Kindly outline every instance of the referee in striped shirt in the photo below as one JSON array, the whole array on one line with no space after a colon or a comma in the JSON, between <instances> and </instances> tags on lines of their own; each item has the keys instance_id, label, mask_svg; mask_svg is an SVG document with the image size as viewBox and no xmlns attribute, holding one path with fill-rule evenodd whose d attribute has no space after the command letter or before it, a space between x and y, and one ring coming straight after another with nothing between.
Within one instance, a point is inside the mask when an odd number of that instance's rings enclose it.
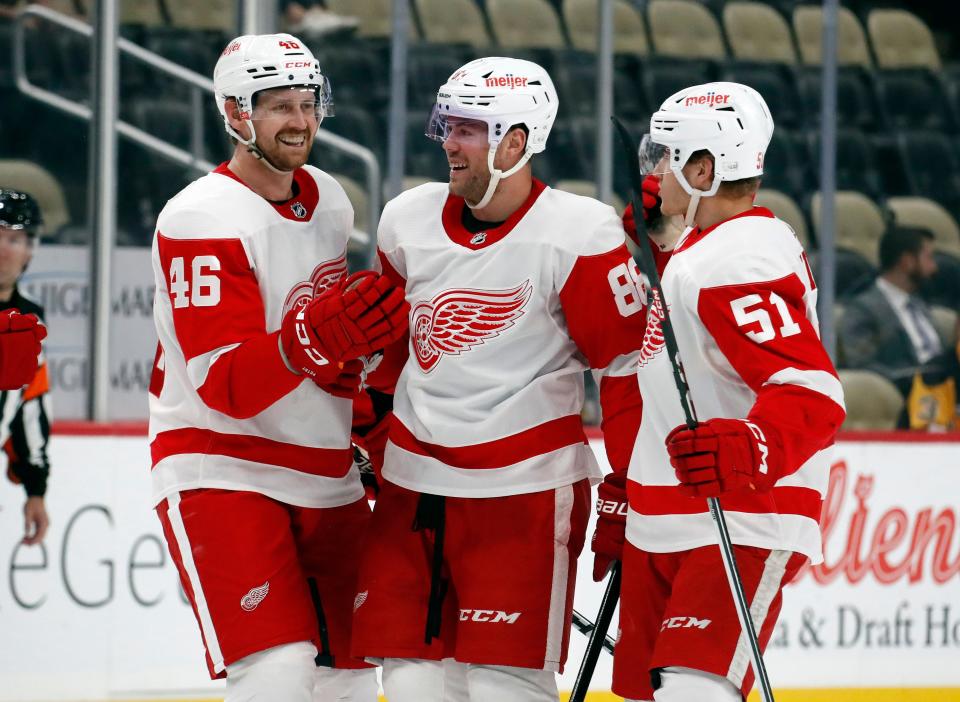
<instances>
[{"instance_id":1,"label":"referee in striped shirt","mask_svg":"<svg viewBox=\"0 0 960 702\"><path fill-rule=\"evenodd\" d=\"M24 485L27 497L24 506L24 545L41 544L49 525L44 496L46 492L49 468L46 450L50 432L48 408L49 383L46 363L41 353L40 362L32 380L21 388L0 392L0 443L8 459L7 475L12 481ZM16 284L31 259L42 222L38 206L30 195L16 190L0 189L0 312L14 308L23 314L34 314L43 322L43 310L39 304L23 295Z\"/></svg>"}]
</instances>

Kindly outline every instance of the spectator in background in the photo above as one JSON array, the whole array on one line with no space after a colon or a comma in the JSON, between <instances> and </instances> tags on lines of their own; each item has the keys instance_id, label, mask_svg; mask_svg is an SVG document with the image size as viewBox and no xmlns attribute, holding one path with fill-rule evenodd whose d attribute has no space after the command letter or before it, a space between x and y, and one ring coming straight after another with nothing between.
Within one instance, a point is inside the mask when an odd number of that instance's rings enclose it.
<instances>
[{"instance_id":1,"label":"spectator in background","mask_svg":"<svg viewBox=\"0 0 960 702\"><path fill-rule=\"evenodd\" d=\"M956 349L946 349L937 332L929 306L918 294L922 286L937 273L932 233L923 229L891 227L881 239L879 254L881 272L872 286L851 300L842 319L839 332L846 367L873 370L894 383L907 400L907 412L899 424L916 428L940 425L946 429L954 422L956 399L954 375L957 367ZM939 404L941 409L930 409Z\"/></svg>"},{"instance_id":2,"label":"spectator in background","mask_svg":"<svg viewBox=\"0 0 960 702\"><path fill-rule=\"evenodd\" d=\"M287 31L298 34L304 34L311 38L333 35L338 33L351 34L358 28L359 20L355 17L341 15L329 9L325 0L285 0L280 6L284 25Z\"/></svg>"},{"instance_id":3,"label":"spectator in background","mask_svg":"<svg viewBox=\"0 0 960 702\"><path fill-rule=\"evenodd\" d=\"M28 378L17 378L28 381L21 386L0 393L0 442L8 457L8 478L25 487L27 498L24 508L25 528L23 543L30 545L41 543L49 525L44 499L49 470L46 448L49 437L48 383L47 368L41 357L39 365ZM16 283L31 259L42 223L39 207L31 196L18 190L0 189L0 312L15 310L23 315L43 320L43 308L20 292ZM9 317L9 328L16 330L23 326L18 314ZM42 337L35 331L34 345Z\"/></svg>"}]
</instances>

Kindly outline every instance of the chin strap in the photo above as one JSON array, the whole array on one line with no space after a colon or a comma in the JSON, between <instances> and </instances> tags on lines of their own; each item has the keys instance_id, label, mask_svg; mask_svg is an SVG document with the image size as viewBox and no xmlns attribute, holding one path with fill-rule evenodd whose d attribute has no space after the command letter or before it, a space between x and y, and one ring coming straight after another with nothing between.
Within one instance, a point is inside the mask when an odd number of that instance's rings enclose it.
<instances>
[{"instance_id":1,"label":"chin strap","mask_svg":"<svg viewBox=\"0 0 960 702\"><path fill-rule=\"evenodd\" d=\"M517 172L529 161L533 154L529 149L526 149L523 155L515 165L505 172L494 167L494 160L498 144L491 144L487 161L488 169L491 175L487 189L484 195L479 202L473 204L465 200L467 206L473 209L480 209L489 204L501 179L509 177Z\"/></svg>"},{"instance_id":2,"label":"chin strap","mask_svg":"<svg viewBox=\"0 0 960 702\"><path fill-rule=\"evenodd\" d=\"M701 191L697 191L693 193L692 192L685 216L684 223L686 227L690 227L694 226L694 221L701 197Z\"/></svg>"}]
</instances>

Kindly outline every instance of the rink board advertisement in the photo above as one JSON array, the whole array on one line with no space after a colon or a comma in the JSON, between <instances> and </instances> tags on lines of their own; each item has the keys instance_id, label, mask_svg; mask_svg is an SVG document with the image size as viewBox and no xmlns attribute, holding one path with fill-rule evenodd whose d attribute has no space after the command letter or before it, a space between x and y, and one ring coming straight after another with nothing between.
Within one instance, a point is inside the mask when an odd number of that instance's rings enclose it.
<instances>
[{"instance_id":1,"label":"rink board advertisement","mask_svg":"<svg viewBox=\"0 0 960 702\"><path fill-rule=\"evenodd\" d=\"M44 307L49 334L45 344L55 419L78 419L87 417L90 309L93 302L89 282L89 248L85 246L44 245L39 248L19 284L21 291ZM147 416L146 396L157 345L157 338L152 317L154 286L149 247L117 247L112 252L113 281L110 302L110 325L108 411L110 420L145 420Z\"/></svg>"},{"instance_id":2,"label":"rink board advertisement","mask_svg":"<svg viewBox=\"0 0 960 702\"><path fill-rule=\"evenodd\" d=\"M51 442L52 475L48 506L53 523L44 548L21 548L23 492L4 481L0 498L0 702L33 700L218 698L223 687L207 679L197 627L180 588L149 499L149 452L145 436L82 436L57 433ZM784 611L766 660L775 689L830 688L829 700L857 699L857 688L886 688L899 700L960 699L960 464L960 443L941 441L895 442L887 441L842 441L836 449L825 515L826 563L808 570L786 591ZM603 585L590 582L590 553L581 556L576 609L593 618L599 605ZM561 689L570 690L584 648L585 638L575 633ZM593 681L597 700L609 700L610 657L603 653ZM593 445L604 464L600 441ZM781 699L808 699L785 694Z\"/></svg>"}]
</instances>

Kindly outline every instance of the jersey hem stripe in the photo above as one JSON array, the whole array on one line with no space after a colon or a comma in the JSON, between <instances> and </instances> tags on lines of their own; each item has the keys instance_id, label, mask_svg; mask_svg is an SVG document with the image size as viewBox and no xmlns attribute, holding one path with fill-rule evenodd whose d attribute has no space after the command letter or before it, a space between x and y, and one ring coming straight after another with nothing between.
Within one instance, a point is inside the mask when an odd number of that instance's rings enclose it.
<instances>
[{"instance_id":1,"label":"jersey hem stripe","mask_svg":"<svg viewBox=\"0 0 960 702\"><path fill-rule=\"evenodd\" d=\"M580 415L571 415L549 421L516 434L480 444L452 447L428 443L420 440L395 416L390 432L390 441L408 452L435 459L448 466L469 469L493 469L506 467L571 445L587 443Z\"/></svg>"},{"instance_id":2,"label":"jersey hem stripe","mask_svg":"<svg viewBox=\"0 0 960 702\"><path fill-rule=\"evenodd\" d=\"M150 445L153 468L163 459L174 455L189 454L219 455L252 462L289 468L306 474L337 478L344 477L352 464L352 453L350 449L333 449L300 446L256 436L222 433L200 428L182 428L160 432Z\"/></svg>"}]
</instances>

